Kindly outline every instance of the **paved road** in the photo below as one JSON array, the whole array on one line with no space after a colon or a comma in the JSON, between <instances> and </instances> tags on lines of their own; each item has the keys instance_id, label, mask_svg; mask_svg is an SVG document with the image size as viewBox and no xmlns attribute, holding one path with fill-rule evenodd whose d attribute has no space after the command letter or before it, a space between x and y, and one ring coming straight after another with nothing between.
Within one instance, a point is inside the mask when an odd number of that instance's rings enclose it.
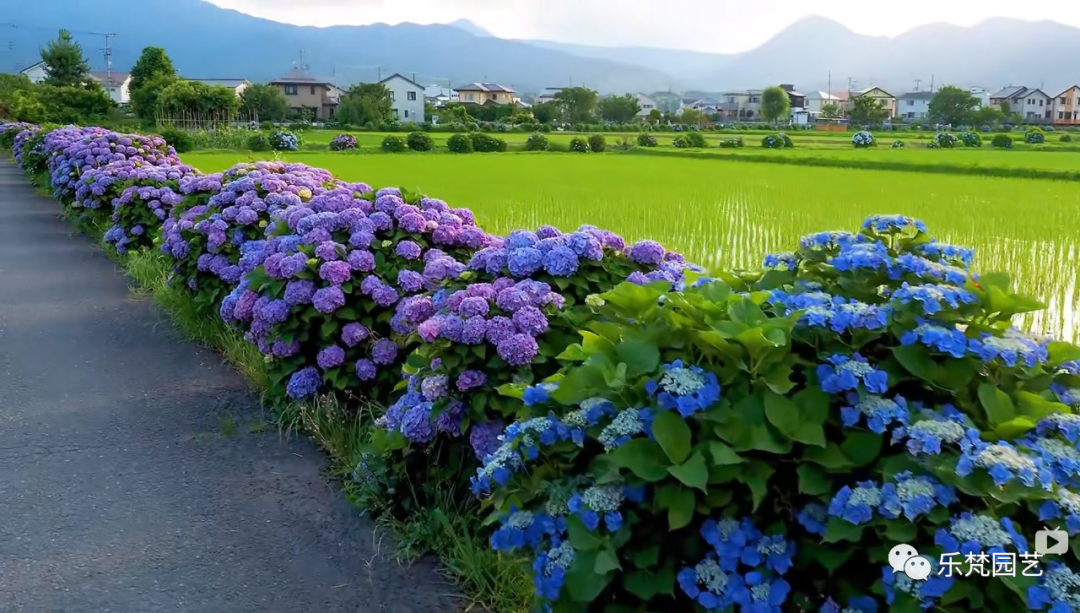
<instances>
[{"instance_id":1,"label":"paved road","mask_svg":"<svg viewBox=\"0 0 1080 613\"><path fill-rule=\"evenodd\" d=\"M393 561L389 536L373 530L346 501L338 484L323 474L327 458L306 440L283 440L274 427L261 435L248 431L263 412L240 376L214 353L178 338L166 316L147 299L130 296L125 279L91 242L57 217L58 204L36 195L12 163L0 161L0 611L53 612L420 612L456 610L454 588L429 565L402 566ZM222 416L236 416L236 435L223 436Z\"/></svg>"}]
</instances>

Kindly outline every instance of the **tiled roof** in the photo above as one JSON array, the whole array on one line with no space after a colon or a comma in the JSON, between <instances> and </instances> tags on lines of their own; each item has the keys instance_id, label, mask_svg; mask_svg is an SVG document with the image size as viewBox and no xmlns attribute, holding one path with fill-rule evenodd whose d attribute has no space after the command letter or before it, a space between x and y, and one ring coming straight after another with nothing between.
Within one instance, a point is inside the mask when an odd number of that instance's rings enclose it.
<instances>
[{"instance_id":1,"label":"tiled roof","mask_svg":"<svg viewBox=\"0 0 1080 613\"><path fill-rule=\"evenodd\" d=\"M454 88L458 91L470 91L491 92L514 93L516 90L494 83L486 83L474 82L466 85Z\"/></svg>"}]
</instances>

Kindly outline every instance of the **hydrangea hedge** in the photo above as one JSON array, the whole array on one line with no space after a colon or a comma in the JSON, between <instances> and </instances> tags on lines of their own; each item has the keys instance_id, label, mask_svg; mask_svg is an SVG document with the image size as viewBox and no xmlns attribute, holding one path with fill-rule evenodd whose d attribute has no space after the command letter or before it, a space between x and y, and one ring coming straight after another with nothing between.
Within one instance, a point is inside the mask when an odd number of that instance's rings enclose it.
<instances>
[{"instance_id":1,"label":"hydrangea hedge","mask_svg":"<svg viewBox=\"0 0 1080 613\"><path fill-rule=\"evenodd\" d=\"M919 582L891 573L886 556L895 543L913 544L936 569L940 553L1027 555L1036 529L1046 524L1080 534L1080 348L1014 331L1009 320L1042 305L1013 292L1005 275L971 273L972 251L932 241L922 223L902 216L871 217L858 233L826 232L806 236L792 253L768 255L761 270L721 272L710 278L651 240L628 246L616 235L588 226L567 234L550 227L494 238L477 227L471 213L406 191L343 183L322 170L279 162L242 164L222 173L202 176L180 165L164 144L95 129L19 127L12 143L27 173L45 172L65 205L96 199L116 222L118 251L160 243L176 284L197 304L240 327L265 355L280 401L324 392L363 397L381 414L356 476L369 488L395 482L403 506L434 478L473 476L458 489L481 501L493 549L531 560L538 606L558 611L842 611L999 609L1067 611L1080 604L1077 554L1043 557L1041 577L932 576ZM139 158L138 177L98 170ZM104 188L79 197L80 182ZM961 556L956 573L973 569ZM98 174L118 180L85 183Z\"/></svg>"},{"instance_id":2,"label":"hydrangea hedge","mask_svg":"<svg viewBox=\"0 0 1080 613\"><path fill-rule=\"evenodd\" d=\"M1080 401L1080 350L1072 345L1027 336L1009 327L1012 315L1040 308L1035 301L1012 293L1004 275L969 273L971 251L931 241L919 221L892 216L870 218L859 235L836 232L807 236L795 253L769 256L765 271L724 273L673 294L665 287L624 284L590 301L596 316L568 355L578 362L551 377L531 417L510 424L472 483L491 511L493 549L531 554L538 596L556 611L574 611L602 603L619 603L628 610L768 611L911 610L971 610L989 603L1001 610L1072 610L1080 596L1075 554L1043 559L1044 577L933 576L918 582L893 573L886 558L893 544L912 544L937 567L940 553L960 553L958 573L969 569L962 554L1028 553L1035 531L1045 524L1080 532L1080 499L1075 492L1080 474L1080 419L1072 411Z\"/></svg>"}]
</instances>

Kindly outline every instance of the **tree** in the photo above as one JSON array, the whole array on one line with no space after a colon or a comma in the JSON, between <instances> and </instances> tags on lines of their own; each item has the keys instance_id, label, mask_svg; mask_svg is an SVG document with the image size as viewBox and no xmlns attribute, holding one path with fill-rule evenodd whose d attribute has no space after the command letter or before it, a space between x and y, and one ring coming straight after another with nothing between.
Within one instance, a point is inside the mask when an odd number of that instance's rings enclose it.
<instances>
[{"instance_id":1,"label":"tree","mask_svg":"<svg viewBox=\"0 0 1080 613\"><path fill-rule=\"evenodd\" d=\"M1007 101L1002 101L999 106L1001 111L1003 115L1007 117L1010 115L1011 109L1010 103Z\"/></svg>"},{"instance_id":2,"label":"tree","mask_svg":"<svg viewBox=\"0 0 1080 613\"><path fill-rule=\"evenodd\" d=\"M151 119L160 111L159 100L162 92L176 81L174 77L163 74L159 74L144 82L140 88L130 90L130 103L136 115L144 119Z\"/></svg>"},{"instance_id":3,"label":"tree","mask_svg":"<svg viewBox=\"0 0 1080 613\"><path fill-rule=\"evenodd\" d=\"M379 123L393 117L391 93L385 86L377 83L363 83L352 85L341 98L336 115L337 119L342 122L360 126L370 123Z\"/></svg>"},{"instance_id":4,"label":"tree","mask_svg":"<svg viewBox=\"0 0 1080 613\"><path fill-rule=\"evenodd\" d=\"M662 114L658 108L654 108L650 110L648 115L648 119L650 123L657 124L662 120Z\"/></svg>"},{"instance_id":5,"label":"tree","mask_svg":"<svg viewBox=\"0 0 1080 613\"><path fill-rule=\"evenodd\" d=\"M584 87L563 88L555 96L555 101L563 109L566 119L571 123L587 123L593 120L598 101L598 92Z\"/></svg>"},{"instance_id":6,"label":"tree","mask_svg":"<svg viewBox=\"0 0 1080 613\"><path fill-rule=\"evenodd\" d=\"M775 123L784 118L788 118L790 113L790 99L786 91L777 85L763 89L761 101L761 114L766 121Z\"/></svg>"},{"instance_id":7,"label":"tree","mask_svg":"<svg viewBox=\"0 0 1080 613\"><path fill-rule=\"evenodd\" d=\"M679 118L680 122L685 125L698 125L703 121L704 117L701 111L692 108L684 108Z\"/></svg>"},{"instance_id":8,"label":"tree","mask_svg":"<svg viewBox=\"0 0 1080 613\"><path fill-rule=\"evenodd\" d=\"M130 73L131 77L130 90L137 90L155 77L160 76L176 77L176 72L172 63L162 47L147 47L142 50L140 57L133 66Z\"/></svg>"},{"instance_id":9,"label":"tree","mask_svg":"<svg viewBox=\"0 0 1080 613\"><path fill-rule=\"evenodd\" d=\"M889 113L876 98L866 95L862 95L854 98L852 102L852 108L848 114L851 122L856 125L879 124L889 117Z\"/></svg>"},{"instance_id":10,"label":"tree","mask_svg":"<svg viewBox=\"0 0 1080 613\"><path fill-rule=\"evenodd\" d=\"M196 81L176 80L162 90L158 98L157 105L163 114L173 116L187 114L222 117L234 115L239 107L239 102L233 89L217 85L209 85Z\"/></svg>"},{"instance_id":11,"label":"tree","mask_svg":"<svg viewBox=\"0 0 1080 613\"><path fill-rule=\"evenodd\" d=\"M534 104L532 108L532 113L537 122L544 124L549 124L562 118L562 109L558 103L553 101Z\"/></svg>"},{"instance_id":12,"label":"tree","mask_svg":"<svg viewBox=\"0 0 1080 613\"><path fill-rule=\"evenodd\" d=\"M29 92L33 89L33 85L25 75L16 75L0 74L0 118L7 118L12 117L12 106L16 95L20 92Z\"/></svg>"},{"instance_id":13,"label":"tree","mask_svg":"<svg viewBox=\"0 0 1080 613\"><path fill-rule=\"evenodd\" d=\"M821 106L821 113L823 117L830 118L837 118L841 116L842 109L840 105L836 103L827 103Z\"/></svg>"},{"instance_id":14,"label":"tree","mask_svg":"<svg viewBox=\"0 0 1080 613\"><path fill-rule=\"evenodd\" d=\"M34 90L34 95L46 109L47 121L55 123L93 123L102 121L110 111L115 108L115 104L106 92L94 81L83 85L59 87L44 84Z\"/></svg>"},{"instance_id":15,"label":"tree","mask_svg":"<svg viewBox=\"0 0 1080 613\"><path fill-rule=\"evenodd\" d=\"M48 120L46 108L39 98L29 90L15 90L10 101L10 116L13 121L18 121L39 124L44 123Z\"/></svg>"},{"instance_id":16,"label":"tree","mask_svg":"<svg viewBox=\"0 0 1080 613\"><path fill-rule=\"evenodd\" d=\"M240 97L240 108L254 120L263 121L280 121L287 117L289 110L289 104L284 95L279 88L266 84L252 84L244 90Z\"/></svg>"},{"instance_id":17,"label":"tree","mask_svg":"<svg viewBox=\"0 0 1080 613\"><path fill-rule=\"evenodd\" d=\"M89 79L89 67L85 58L80 44L74 40L68 30L60 30L58 38L54 41L50 41L46 48L40 50L40 55L45 64L47 76L44 82L49 85L60 86L80 86Z\"/></svg>"},{"instance_id":18,"label":"tree","mask_svg":"<svg viewBox=\"0 0 1080 613\"><path fill-rule=\"evenodd\" d=\"M440 119L440 123L446 124L459 123L464 124L471 123L475 121L473 117L469 115L468 110L464 105L453 103L447 103L439 113Z\"/></svg>"},{"instance_id":19,"label":"tree","mask_svg":"<svg viewBox=\"0 0 1080 613\"><path fill-rule=\"evenodd\" d=\"M607 121L618 123L630 123L637 115L641 109L637 96L629 94L621 96L612 96L602 99L599 103L599 109L601 118Z\"/></svg>"},{"instance_id":20,"label":"tree","mask_svg":"<svg viewBox=\"0 0 1080 613\"><path fill-rule=\"evenodd\" d=\"M969 92L955 86L947 85L934 94L929 105L929 118L938 123L947 124L955 126L971 124L973 112L979 107L979 100Z\"/></svg>"},{"instance_id":21,"label":"tree","mask_svg":"<svg viewBox=\"0 0 1080 613\"><path fill-rule=\"evenodd\" d=\"M988 126L993 126L1004 122L1005 118L1005 114L999 109L989 106L984 106L975 110L972 114L971 119L972 125L979 126L987 125Z\"/></svg>"}]
</instances>

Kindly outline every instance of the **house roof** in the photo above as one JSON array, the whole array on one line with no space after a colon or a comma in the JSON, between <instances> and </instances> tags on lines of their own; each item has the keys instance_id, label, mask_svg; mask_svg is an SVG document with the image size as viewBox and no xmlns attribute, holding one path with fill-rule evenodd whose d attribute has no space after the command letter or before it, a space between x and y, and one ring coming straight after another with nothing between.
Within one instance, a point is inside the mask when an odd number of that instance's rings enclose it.
<instances>
[{"instance_id":1,"label":"house roof","mask_svg":"<svg viewBox=\"0 0 1080 613\"><path fill-rule=\"evenodd\" d=\"M1080 88L1080 85L1071 85L1062 91L1056 96L1054 97L1059 97L1066 93L1075 89Z\"/></svg>"},{"instance_id":2,"label":"house roof","mask_svg":"<svg viewBox=\"0 0 1080 613\"><path fill-rule=\"evenodd\" d=\"M842 101L848 101L851 97L849 92L845 91L838 92L831 92L830 95L834 97L835 100Z\"/></svg>"},{"instance_id":3,"label":"house roof","mask_svg":"<svg viewBox=\"0 0 1080 613\"><path fill-rule=\"evenodd\" d=\"M130 73L113 71L110 73L106 71L94 71L90 73L92 78L98 81L103 85L108 86L120 86L129 79Z\"/></svg>"},{"instance_id":4,"label":"house roof","mask_svg":"<svg viewBox=\"0 0 1080 613\"><path fill-rule=\"evenodd\" d=\"M716 106L720 104L720 102L711 98L706 97L698 100L693 104L696 106Z\"/></svg>"},{"instance_id":5,"label":"house roof","mask_svg":"<svg viewBox=\"0 0 1080 613\"><path fill-rule=\"evenodd\" d=\"M992 98L1009 98L1027 90L1026 86L1008 86L991 95Z\"/></svg>"},{"instance_id":6,"label":"house roof","mask_svg":"<svg viewBox=\"0 0 1080 613\"><path fill-rule=\"evenodd\" d=\"M1037 93L1041 94L1049 99L1051 97L1040 89L1038 88L1028 88L1020 94L1013 94L1015 95L1028 96Z\"/></svg>"},{"instance_id":7,"label":"house roof","mask_svg":"<svg viewBox=\"0 0 1080 613\"><path fill-rule=\"evenodd\" d=\"M421 89L421 90L426 89L422 85L412 80L405 77L399 73L395 73L380 81L379 80L379 84L385 83L395 78L399 78Z\"/></svg>"},{"instance_id":8,"label":"house roof","mask_svg":"<svg viewBox=\"0 0 1080 613\"><path fill-rule=\"evenodd\" d=\"M46 63L42 60L28 66L20 71L20 74L24 74L32 70L37 67L42 66Z\"/></svg>"},{"instance_id":9,"label":"house roof","mask_svg":"<svg viewBox=\"0 0 1080 613\"><path fill-rule=\"evenodd\" d=\"M805 96L805 94L803 94L797 91L793 90L785 90L786 93L790 96L806 97Z\"/></svg>"},{"instance_id":10,"label":"house roof","mask_svg":"<svg viewBox=\"0 0 1080 613\"><path fill-rule=\"evenodd\" d=\"M185 80L199 82L209 85L218 85L228 87L234 89L239 86L246 83L250 83L247 79L237 78L198 78L184 77Z\"/></svg>"},{"instance_id":11,"label":"house roof","mask_svg":"<svg viewBox=\"0 0 1080 613\"><path fill-rule=\"evenodd\" d=\"M899 96L898 99L905 100L931 100L935 94L932 92L921 92L911 92L905 93Z\"/></svg>"},{"instance_id":12,"label":"house roof","mask_svg":"<svg viewBox=\"0 0 1080 613\"><path fill-rule=\"evenodd\" d=\"M270 84L303 84L320 85L329 87L330 82L324 79L320 79L313 76L298 67L294 67L289 73L282 77L270 81Z\"/></svg>"},{"instance_id":13,"label":"house roof","mask_svg":"<svg viewBox=\"0 0 1080 613\"><path fill-rule=\"evenodd\" d=\"M871 86L852 93L856 97L865 95L875 90L879 91L889 97L896 97L882 88L878 86Z\"/></svg>"},{"instance_id":14,"label":"house roof","mask_svg":"<svg viewBox=\"0 0 1080 613\"><path fill-rule=\"evenodd\" d=\"M462 86L456 87L456 91L469 91L492 92L515 93L515 90L495 83L485 83L475 82Z\"/></svg>"},{"instance_id":15,"label":"house roof","mask_svg":"<svg viewBox=\"0 0 1080 613\"><path fill-rule=\"evenodd\" d=\"M700 99L694 98L681 98L681 102L684 106L688 106L693 105Z\"/></svg>"},{"instance_id":16,"label":"house roof","mask_svg":"<svg viewBox=\"0 0 1080 613\"><path fill-rule=\"evenodd\" d=\"M812 92L805 97L816 100L825 100L834 102L838 102L842 100L839 96L834 95L827 92L821 91L820 90Z\"/></svg>"}]
</instances>

